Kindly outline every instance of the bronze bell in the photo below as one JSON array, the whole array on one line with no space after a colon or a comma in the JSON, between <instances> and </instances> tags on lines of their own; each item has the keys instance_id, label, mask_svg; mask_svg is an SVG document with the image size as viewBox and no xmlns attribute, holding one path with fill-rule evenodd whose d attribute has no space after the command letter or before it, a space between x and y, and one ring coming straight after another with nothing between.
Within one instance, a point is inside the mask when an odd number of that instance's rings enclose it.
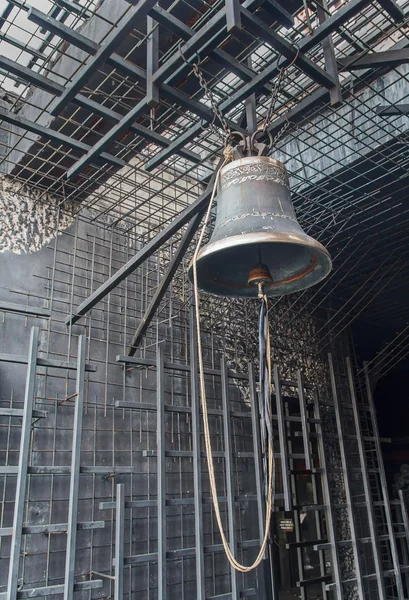
<instances>
[{"instance_id":1,"label":"bronze bell","mask_svg":"<svg viewBox=\"0 0 409 600\"><path fill-rule=\"evenodd\" d=\"M215 227L209 243L200 250L197 259L198 286L204 291L222 296L253 297L257 295L257 287L269 296L278 296L299 291L316 284L327 276L332 266L330 255L324 246L305 233L297 221L291 200L288 178L285 166L279 160L262 156L240 158L228 164L220 171ZM188 276L193 279L192 264Z\"/></svg>"}]
</instances>

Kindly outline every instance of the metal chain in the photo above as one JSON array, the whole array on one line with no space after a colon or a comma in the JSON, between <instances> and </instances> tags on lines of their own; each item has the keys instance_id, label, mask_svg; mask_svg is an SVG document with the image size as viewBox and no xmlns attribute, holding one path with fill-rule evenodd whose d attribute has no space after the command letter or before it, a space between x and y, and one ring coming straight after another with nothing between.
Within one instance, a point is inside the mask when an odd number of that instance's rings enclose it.
<instances>
[{"instance_id":1,"label":"metal chain","mask_svg":"<svg viewBox=\"0 0 409 600\"><path fill-rule=\"evenodd\" d=\"M271 123L274 110L282 82L284 81L286 68L280 69L278 77L276 79L273 87L271 93L269 106L265 116L264 122L261 128L261 130L264 134Z\"/></svg>"},{"instance_id":2,"label":"metal chain","mask_svg":"<svg viewBox=\"0 0 409 600\"><path fill-rule=\"evenodd\" d=\"M211 89L209 88L207 83L200 68L200 59L197 63L192 63L192 67L193 71L199 82L200 87L201 87L210 103L214 116L212 121L210 124L210 128L217 133L217 134L224 139L231 136L231 130L227 123L226 119L222 113L218 104ZM218 117L225 135L222 136L216 127L215 122Z\"/></svg>"}]
</instances>

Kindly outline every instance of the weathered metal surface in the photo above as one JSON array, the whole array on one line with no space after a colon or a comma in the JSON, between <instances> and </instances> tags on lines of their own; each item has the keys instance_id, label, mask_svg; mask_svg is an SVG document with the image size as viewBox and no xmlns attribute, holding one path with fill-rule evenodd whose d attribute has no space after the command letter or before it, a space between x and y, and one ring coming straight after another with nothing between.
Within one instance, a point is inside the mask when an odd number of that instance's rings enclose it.
<instances>
[{"instance_id":1,"label":"weathered metal surface","mask_svg":"<svg viewBox=\"0 0 409 600\"><path fill-rule=\"evenodd\" d=\"M291 201L286 167L279 161L268 157L246 157L230 163L221 170L215 227L210 242L200 250L197 260L198 283L200 288L210 293L227 296L246 297L255 297L257 293L253 286L248 283L250 272L256 264L261 263L267 266L272 276L272 283L263 288L268 296L279 296L302 290L317 283L327 276L331 269L331 260L328 252L320 243L304 233L297 220ZM194 275L190 267L190 279Z\"/></svg>"}]
</instances>

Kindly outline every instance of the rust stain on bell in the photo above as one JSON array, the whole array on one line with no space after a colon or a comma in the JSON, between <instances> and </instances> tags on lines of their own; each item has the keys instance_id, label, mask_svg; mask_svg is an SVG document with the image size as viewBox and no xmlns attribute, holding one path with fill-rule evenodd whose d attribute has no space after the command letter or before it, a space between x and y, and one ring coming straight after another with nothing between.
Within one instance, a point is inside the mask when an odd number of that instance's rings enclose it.
<instances>
[{"instance_id":1,"label":"rust stain on bell","mask_svg":"<svg viewBox=\"0 0 409 600\"><path fill-rule=\"evenodd\" d=\"M323 245L305 233L297 221L291 200L287 173L284 165L278 160L268 157L247 157L232 162L225 166L220 173L215 227L210 242L200 250L197 260L198 286L204 291L218 295L241 297L255 297L257 292L249 280L249 275L255 265L264 264L269 271L272 281L265 285L264 291L269 296L278 296L303 290L319 282L327 276L332 266L330 255ZM193 278L191 265L188 277Z\"/></svg>"}]
</instances>

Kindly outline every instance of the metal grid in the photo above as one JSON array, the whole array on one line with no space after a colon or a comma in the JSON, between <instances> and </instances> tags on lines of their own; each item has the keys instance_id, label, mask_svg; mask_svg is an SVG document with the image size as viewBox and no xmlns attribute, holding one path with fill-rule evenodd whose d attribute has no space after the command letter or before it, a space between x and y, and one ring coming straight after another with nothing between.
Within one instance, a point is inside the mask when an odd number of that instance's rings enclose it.
<instances>
[{"instance_id":1,"label":"metal grid","mask_svg":"<svg viewBox=\"0 0 409 600\"><path fill-rule=\"evenodd\" d=\"M194 36L205 76L229 117L240 129L245 99L253 90L257 95L257 120L262 118L269 100L270 83L281 55L262 36L277 34L305 53L317 67L324 68L324 46L311 40L329 39L319 35L325 24L315 2L308 8L291 4L295 25L273 23L283 15L264 2L259 13L265 24L273 24L269 34L254 30L250 14L261 4L248 3L243 37L228 36L220 16L224 5L220 2L197 6L178 1L166 7L168 18L146 1L134 9L120 2L109 19L109 1L97 8L91 3L78 10L49 4L53 21L22 3L9 3L3 23L4 36L22 33L27 23L42 23L24 38L27 47L48 47L46 59L23 51L14 64L3 60L3 86L18 94L8 99L8 107L21 106L18 116L52 128L38 130L42 137L33 144L16 122L2 161L12 176L51 193L66 206L73 200L77 210L108 228L122 228L142 241L158 232L199 194L214 167L214 158L220 150L219 137L200 120L208 108L189 66L184 63L179 51L180 41ZM331 330L339 333L358 317L375 328L380 339L402 329L408 317L403 299L408 265L406 252L407 222L402 201L406 192L406 126L402 117L377 117L375 105L392 106L405 102L406 68L393 65L339 74L343 103L333 107L327 91L314 82L314 69L307 75L298 64L289 68L279 99L271 131L277 133L288 118L290 125L275 152L288 166L296 211L303 228L328 246L334 258L334 275L311 296L297 296L293 304L302 310L332 303ZM340 23L330 28L338 67L344 68L342 61L359 53L369 53L407 46L406 20L397 21L393 2L357 2L330 2L325 16ZM160 104L152 109L144 105L151 85L145 69L151 39L142 25L136 30L134 20L142 24L147 12L159 20L159 72L178 67L160 89ZM104 165L79 167L78 144L71 138L88 145L87 157L103 151L110 155ZM211 44L203 33L208 28L218 36ZM61 98L73 98L75 88L77 106L64 104ZM131 161L121 169L109 165L118 160ZM4 54L9 56L10 42L2 41ZM183 56L192 61L196 54L185 49ZM328 348L330 329L322 350ZM119 121L124 135L114 128ZM406 2L398 2L402 10L406 12ZM17 78L18 87L13 87L11 77ZM141 112L131 113L141 102ZM58 137L48 138L54 128ZM177 100L175 88L184 96ZM250 58L253 75L247 71ZM36 71L48 79L35 77ZM29 72L19 69L28 64ZM62 26L68 23L71 34ZM11 127L3 121L4 130Z\"/></svg>"}]
</instances>

